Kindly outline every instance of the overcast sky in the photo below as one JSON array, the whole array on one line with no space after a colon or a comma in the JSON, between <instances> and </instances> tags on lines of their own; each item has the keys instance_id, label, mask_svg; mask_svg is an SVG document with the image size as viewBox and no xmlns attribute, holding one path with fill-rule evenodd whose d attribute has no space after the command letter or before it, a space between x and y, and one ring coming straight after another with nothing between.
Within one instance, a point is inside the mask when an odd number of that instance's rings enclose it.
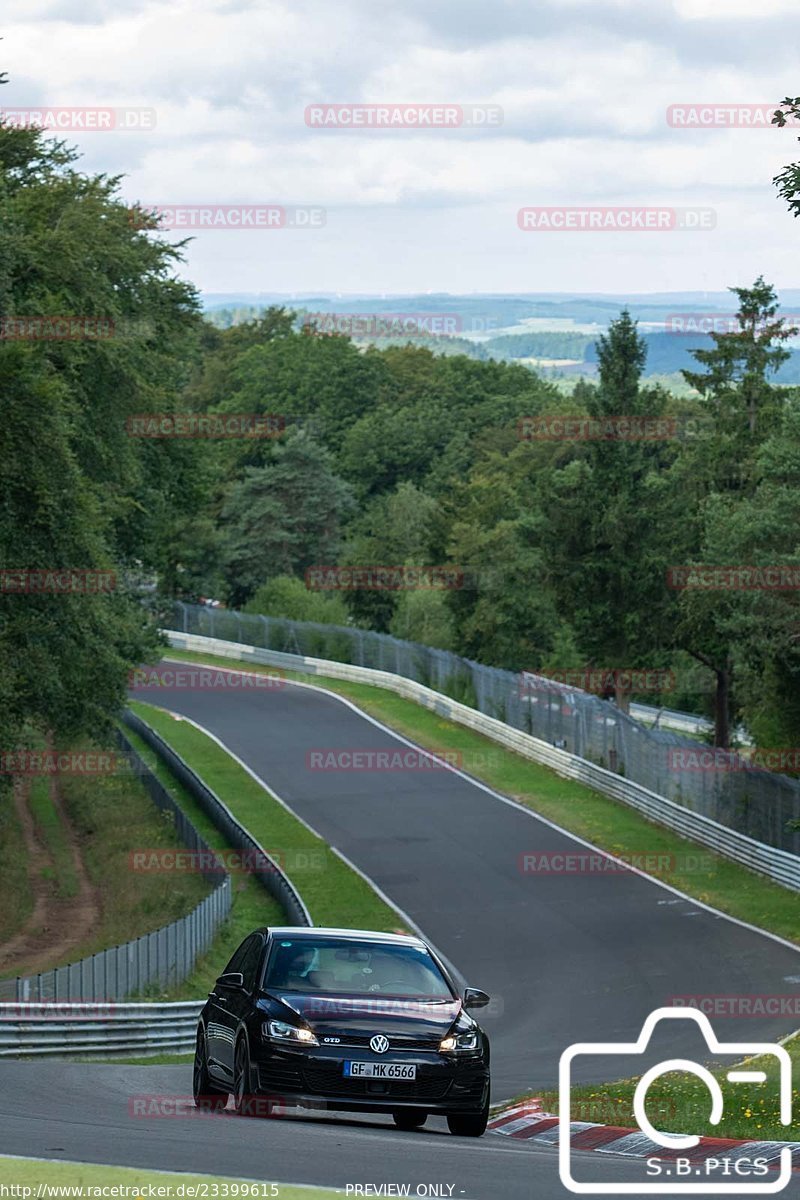
<instances>
[{"instance_id":1,"label":"overcast sky","mask_svg":"<svg viewBox=\"0 0 800 1200\"><path fill-rule=\"evenodd\" d=\"M11 81L0 97L5 108L104 105L155 110L154 130L68 133L81 152L84 170L124 174L124 198L152 205L304 205L325 211L325 225L311 229L204 229L188 248L186 274L207 292L605 291L717 290L764 275L780 287L800 287L800 225L777 198L770 180L784 164L800 158L799 129L670 127L667 107L697 104L770 105L800 92L800 4L795 0L403 0L393 4L363 0L252 0L32 0L11 10L0 52ZM697 231L520 231L520 207L674 207L714 209L716 228ZM309 104L435 104L500 106L504 119L491 127L351 129L309 127L304 116Z\"/></svg>"}]
</instances>

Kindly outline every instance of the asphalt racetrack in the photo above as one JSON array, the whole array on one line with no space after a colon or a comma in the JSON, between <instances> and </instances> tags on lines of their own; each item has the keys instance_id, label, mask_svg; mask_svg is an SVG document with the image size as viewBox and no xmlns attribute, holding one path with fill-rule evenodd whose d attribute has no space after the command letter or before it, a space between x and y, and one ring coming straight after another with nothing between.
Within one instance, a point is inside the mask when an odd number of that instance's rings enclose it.
<instances>
[{"instance_id":1,"label":"asphalt racetrack","mask_svg":"<svg viewBox=\"0 0 800 1200\"><path fill-rule=\"evenodd\" d=\"M631 871L530 874L519 869L522 853L588 854L586 846L458 772L447 770L360 771L311 769L313 751L407 749L407 743L327 692L289 684L281 689L170 690L160 687L136 691L136 698L169 708L196 721L229 748L304 820L370 878L413 921L471 985L486 989L495 999L484 1024L492 1040L494 1101L556 1083L559 1056L573 1041L633 1041L649 1013L678 996L785 996L800 991L800 954L785 943L723 918ZM0 1152L205 1172L334 1186L368 1183L453 1184L453 1197L563 1197L555 1150L489 1134L478 1140L451 1137L443 1121L431 1120L422 1132L400 1133L386 1119L317 1115L248 1122L231 1116L140 1119L130 1114L130 1097L147 1093L189 1094L190 1068L7 1061L0 1063ZM724 1041L773 1041L793 1031L792 1018L714 1019L715 1032ZM671 1021L654 1044L652 1056L708 1059L693 1024ZM643 1180L642 1161L584 1152L587 1178L619 1183ZM574 1073L579 1080L602 1081L619 1076L623 1060L583 1060ZM800 1195L797 1176L782 1195Z\"/></svg>"}]
</instances>

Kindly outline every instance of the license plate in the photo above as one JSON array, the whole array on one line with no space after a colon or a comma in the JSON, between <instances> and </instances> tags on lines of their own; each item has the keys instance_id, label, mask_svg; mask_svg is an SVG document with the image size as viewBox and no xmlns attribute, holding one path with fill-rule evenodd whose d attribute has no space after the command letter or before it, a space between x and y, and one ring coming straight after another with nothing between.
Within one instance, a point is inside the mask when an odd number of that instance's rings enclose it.
<instances>
[{"instance_id":1,"label":"license plate","mask_svg":"<svg viewBox=\"0 0 800 1200\"><path fill-rule=\"evenodd\" d=\"M416 1080L416 1066L398 1063L344 1061L344 1076L354 1078L369 1078L393 1080Z\"/></svg>"}]
</instances>

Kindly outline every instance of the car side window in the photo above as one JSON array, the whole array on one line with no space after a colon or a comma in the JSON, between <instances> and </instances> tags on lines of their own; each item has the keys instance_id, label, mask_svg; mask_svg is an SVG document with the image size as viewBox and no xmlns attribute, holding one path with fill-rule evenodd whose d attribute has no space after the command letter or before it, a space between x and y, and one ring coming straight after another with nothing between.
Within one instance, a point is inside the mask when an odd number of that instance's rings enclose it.
<instances>
[{"instance_id":1,"label":"car side window","mask_svg":"<svg viewBox=\"0 0 800 1200\"><path fill-rule=\"evenodd\" d=\"M223 973L236 972L243 972L242 964L244 960L254 936L250 934L236 950L225 968Z\"/></svg>"},{"instance_id":2,"label":"car side window","mask_svg":"<svg viewBox=\"0 0 800 1200\"><path fill-rule=\"evenodd\" d=\"M248 941L240 966L236 969L242 972L245 989L251 992L255 989L257 973L263 947L263 939L258 935L253 935Z\"/></svg>"}]
</instances>

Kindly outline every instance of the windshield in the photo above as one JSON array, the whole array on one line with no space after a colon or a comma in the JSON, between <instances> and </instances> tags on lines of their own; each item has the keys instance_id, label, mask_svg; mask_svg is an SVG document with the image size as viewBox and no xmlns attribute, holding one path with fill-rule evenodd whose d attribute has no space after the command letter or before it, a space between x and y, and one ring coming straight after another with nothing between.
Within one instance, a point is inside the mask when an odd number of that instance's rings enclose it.
<instances>
[{"instance_id":1,"label":"windshield","mask_svg":"<svg viewBox=\"0 0 800 1200\"><path fill-rule=\"evenodd\" d=\"M398 997L422 997L433 1000L454 1000L453 994L435 961L426 950L409 945L363 942L346 939L315 939L304 937L296 940L283 938L273 946L265 972L264 987L269 990L350 995L375 994Z\"/></svg>"}]
</instances>

